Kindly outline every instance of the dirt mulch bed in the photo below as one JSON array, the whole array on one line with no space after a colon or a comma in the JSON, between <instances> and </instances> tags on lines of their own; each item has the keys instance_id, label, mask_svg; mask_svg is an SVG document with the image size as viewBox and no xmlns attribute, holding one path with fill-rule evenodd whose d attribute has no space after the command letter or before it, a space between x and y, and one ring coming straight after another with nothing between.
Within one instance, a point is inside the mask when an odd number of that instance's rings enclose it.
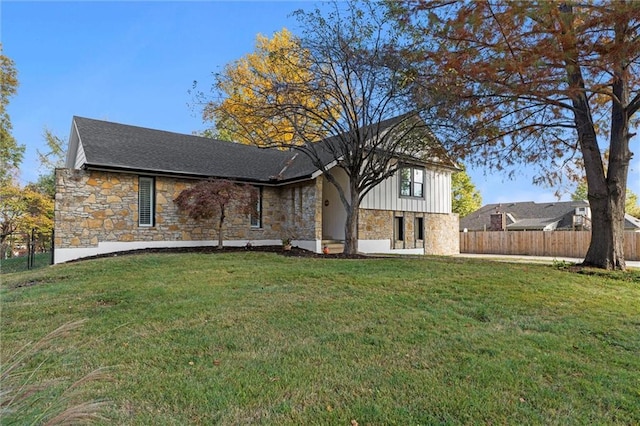
<instances>
[{"instance_id":1,"label":"dirt mulch bed","mask_svg":"<svg viewBox=\"0 0 640 426\"><path fill-rule=\"evenodd\" d=\"M242 252L267 252L279 254L288 257L311 258L346 259L369 259L375 257L361 254L356 254L348 255L343 253L337 254L320 254L296 247L292 247L292 249L288 251L283 250L282 246L263 246L241 247L226 247L219 249L214 246L203 246L199 247L161 248L151 248L117 252L85 257L73 260L68 263L94 259L130 255L153 253L199 253L212 254Z\"/></svg>"}]
</instances>

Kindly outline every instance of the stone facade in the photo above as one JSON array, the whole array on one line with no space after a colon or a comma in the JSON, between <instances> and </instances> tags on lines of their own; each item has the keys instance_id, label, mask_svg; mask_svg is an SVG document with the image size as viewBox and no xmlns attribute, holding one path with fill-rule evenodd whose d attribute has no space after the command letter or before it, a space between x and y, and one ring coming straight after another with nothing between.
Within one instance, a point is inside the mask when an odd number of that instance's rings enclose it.
<instances>
[{"instance_id":1,"label":"stone facade","mask_svg":"<svg viewBox=\"0 0 640 426\"><path fill-rule=\"evenodd\" d=\"M360 209L359 216L359 224L358 235L359 239L372 240L377 240L390 239L393 234L393 212L388 210Z\"/></svg>"},{"instance_id":2,"label":"stone facade","mask_svg":"<svg viewBox=\"0 0 640 426\"><path fill-rule=\"evenodd\" d=\"M173 201L180 192L197 181L170 177L155 177L155 227L138 226L138 174L59 169L56 174L55 225L55 248L71 248L94 247L103 242L168 241L218 241L215 220L194 220L178 210ZM243 214L234 214L233 210L228 212L223 231L225 240L245 240L249 241L278 240L285 236L301 239L314 239L322 232L317 213L321 206L321 197L315 196L322 191L314 181L309 183L279 187L262 187L262 227L253 229L250 225L250 216Z\"/></svg>"},{"instance_id":3,"label":"stone facade","mask_svg":"<svg viewBox=\"0 0 640 426\"><path fill-rule=\"evenodd\" d=\"M455 255L460 253L459 236L459 218L457 214L425 214L425 254L446 255Z\"/></svg>"},{"instance_id":4,"label":"stone facade","mask_svg":"<svg viewBox=\"0 0 640 426\"><path fill-rule=\"evenodd\" d=\"M56 174L55 227L56 260L60 249L60 262L96 254L147 247L173 247L217 244L216 219L194 220L178 210L173 201L181 191L194 184L197 180L163 176L154 176L154 226L138 226L138 184L140 176L136 174L104 171L59 169ZM286 237L294 240L294 244L316 251L321 251L323 200L323 179L319 178L305 182L275 187L262 186L262 203L261 228L251 228L249 215L228 211L224 226L224 244L280 244L280 240ZM374 242L367 252L416 252L443 255L459 253L457 215L366 209L360 209L359 239ZM394 240L398 233L395 226L397 216L404 219L404 239ZM419 240L415 229L416 217L421 217L424 225L424 239Z\"/></svg>"},{"instance_id":5,"label":"stone facade","mask_svg":"<svg viewBox=\"0 0 640 426\"><path fill-rule=\"evenodd\" d=\"M458 216L454 214L434 214L418 212L403 212L383 210L360 209L359 240L390 240L391 250L424 248L424 254L449 255L459 253L458 230ZM403 217L404 227L404 239L398 239L395 220ZM424 228L423 239L418 239L419 234L416 228L416 218L422 218Z\"/></svg>"}]
</instances>

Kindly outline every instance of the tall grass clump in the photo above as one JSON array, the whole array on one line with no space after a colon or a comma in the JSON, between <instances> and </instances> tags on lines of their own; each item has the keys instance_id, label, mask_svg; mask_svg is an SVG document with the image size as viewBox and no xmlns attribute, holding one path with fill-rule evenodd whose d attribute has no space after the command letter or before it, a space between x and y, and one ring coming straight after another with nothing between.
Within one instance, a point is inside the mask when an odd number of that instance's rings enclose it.
<instances>
[{"instance_id":1,"label":"tall grass clump","mask_svg":"<svg viewBox=\"0 0 640 426\"><path fill-rule=\"evenodd\" d=\"M0 417L3 425L16 424L48 425L85 424L100 420L107 420L100 414L107 401L82 401L84 394L83 390L89 383L109 379L104 368L95 369L69 384L70 380L63 378L41 379L42 374L46 369L51 357L47 352L51 349L54 343L61 340L82 326L86 320L80 320L66 323L34 342L29 342L0 362Z\"/></svg>"}]
</instances>

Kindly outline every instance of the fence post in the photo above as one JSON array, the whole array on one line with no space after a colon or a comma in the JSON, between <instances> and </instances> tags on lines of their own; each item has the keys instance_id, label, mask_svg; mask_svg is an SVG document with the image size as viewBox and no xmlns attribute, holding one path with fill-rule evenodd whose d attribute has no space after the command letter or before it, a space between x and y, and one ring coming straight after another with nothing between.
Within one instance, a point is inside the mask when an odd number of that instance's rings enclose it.
<instances>
[{"instance_id":1,"label":"fence post","mask_svg":"<svg viewBox=\"0 0 640 426\"><path fill-rule=\"evenodd\" d=\"M50 265L53 265L55 262L55 257L54 253L55 249L55 229L52 229L51 234L51 240L50 249L51 253L50 258Z\"/></svg>"},{"instance_id":2,"label":"fence post","mask_svg":"<svg viewBox=\"0 0 640 426\"><path fill-rule=\"evenodd\" d=\"M27 269L29 270L33 268L33 263L34 241L34 237L35 229L32 229L31 233L27 235L28 239L27 248Z\"/></svg>"}]
</instances>

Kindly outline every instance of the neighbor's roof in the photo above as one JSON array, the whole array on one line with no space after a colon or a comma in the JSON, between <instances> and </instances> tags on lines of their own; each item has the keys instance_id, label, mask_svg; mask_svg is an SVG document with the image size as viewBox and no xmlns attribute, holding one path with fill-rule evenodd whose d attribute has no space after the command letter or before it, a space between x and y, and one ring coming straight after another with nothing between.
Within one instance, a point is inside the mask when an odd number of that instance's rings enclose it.
<instances>
[{"instance_id":1,"label":"neighbor's roof","mask_svg":"<svg viewBox=\"0 0 640 426\"><path fill-rule=\"evenodd\" d=\"M573 225L573 216L577 207L589 207L588 201L567 201L546 203L524 202L488 204L459 220L459 230L480 231L489 230L491 223L491 214L499 212L507 214L507 230L542 230L548 225L557 222L556 229L570 229ZM629 230L640 229L640 220L625 214L625 229Z\"/></svg>"},{"instance_id":2,"label":"neighbor's roof","mask_svg":"<svg viewBox=\"0 0 640 426\"><path fill-rule=\"evenodd\" d=\"M547 229L551 225L556 225L551 227L553 228L557 227L558 222L561 221L557 218L530 218L526 219L520 219L515 222L507 224L507 230L543 230Z\"/></svg>"},{"instance_id":3,"label":"neighbor's roof","mask_svg":"<svg viewBox=\"0 0 640 426\"><path fill-rule=\"evenodd\" d=\"M572 227L572 217L577 207L589 207L588 201L569 201L567 202L558 202L544 203L526 202L504 203L488 204L476 211L460 219L460 229L475 230L481 230L490 229L491 219L491 214L498 212L506 213L516 220L514 222L507 220L507 229L542 229L547 225L556 221L559 221L557 228Z\"/></svg>"}]
</instances>

